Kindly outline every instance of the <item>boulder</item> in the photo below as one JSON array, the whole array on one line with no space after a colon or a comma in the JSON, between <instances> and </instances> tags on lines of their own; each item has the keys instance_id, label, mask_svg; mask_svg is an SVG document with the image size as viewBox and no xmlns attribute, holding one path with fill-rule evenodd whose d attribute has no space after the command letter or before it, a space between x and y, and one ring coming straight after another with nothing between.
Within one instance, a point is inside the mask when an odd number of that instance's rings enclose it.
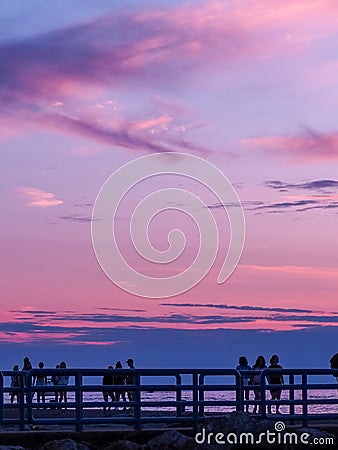
<instances>
[{"instance_id":1,"label":"boulder","mask_svg":"<svg viewBox=\"0 0 338 450\"><path fill-rule=\"evenodd\" d=\"M24 448L20 446L12 446L0 445L0 450L24 450Z\"/></svg>"},{"instance_id":2,"label":"boulder","mask_svg":"<svg viewBox=\"0 0 338 450\"><path fill-rule=\"evenodd\" d=\"M195 450L195 443L193 439L184 435L180 433L175 430L169 430L158 436L152 439L147 443L146 448L148 450Z\"/></svg>"},{"instance_id":3,"label":"boulder","mask_svg":"<svg viewBox=\"0 0 338 450\"><path fill-rule=\"evenodd\" d=\"M51 441L43 445L40 449L41 450L91 450L87 446L81 443L79 443L71 439L64 439L62 440L57 440Z\"/></svg>"},{"instance_id":4,"label":"boulder","mask_svg":"<svg viewBox=\"0 0 338 450\"><path fill-rule=\"evenodd\" d=\"M336 437L332 434L328 432L323 430L319 430L315 428L306 427L302 427L302 428L297 429L297 434L300 435L304 433L306 433L310 435L309 440L310 441L314 438L332 438Z\"/></svg>"},{"instance_id":5,"label":"boulder","mask_svg":"<svg viewBox=\"0 0 338 450\"><path fill-rule=\"evenodd\" d=\"M105 446L103 450L139 450L144 449L144 446L142 446L136 443L126 440L118 440L120 441L113 442Z\"/></svg>"}]
</instances>

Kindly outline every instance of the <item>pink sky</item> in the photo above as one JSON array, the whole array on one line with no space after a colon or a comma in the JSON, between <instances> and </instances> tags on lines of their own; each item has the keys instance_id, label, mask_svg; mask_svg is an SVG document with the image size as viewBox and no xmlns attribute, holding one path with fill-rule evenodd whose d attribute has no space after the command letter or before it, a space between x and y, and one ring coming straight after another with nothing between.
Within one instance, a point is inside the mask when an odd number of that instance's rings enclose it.
<instances>
[{"instance_id":1,"label":"pink sky","mask_svg":"<svg viewBox=\"0 0 338 450\"><path fill-rule=\"evenodd\" d=\"M61 343L112 343L108 338L97 339L87 328L133 327L187 329L293 330L337 325L338 262L337 258L338 170L338 146L337 109L338 103L337 48L338 19L335 0L289 0L273 5L269 0L247 0L191 2L175 1L170 7L163 2L147 1L134 2L126 9L120 1L112 11L109 1L85 2L80 10L64 0L47 8L41 0L20 13L13 2L4 2L5 27L0 37L0 145L1 255L2 341L35 342L42 336ZM217 276L225 255L229 232L215 198L205 196L221 230L221 245L212 272L195 288L175 298L155 300L138 298L122 291L105 277L95 258L91 243L90 222L94 201L105 180L119 167L139 156L164 151L184 152L205 158L224 172L236 188L245 212L247 228L246 242L240 265L225 284L217 285ZM139 264L123 231L141 194L159 186L156 182L133 194L120 217L121 242L130 263ZM158 274L182 270L198 249L192 225L187 222L187 254L169 268L155 269ZM167 233L180 220L174 215L153 225L153 244L165 249ZM195 195L205 195L202 188Z\"/></svg>"}]
</instances>

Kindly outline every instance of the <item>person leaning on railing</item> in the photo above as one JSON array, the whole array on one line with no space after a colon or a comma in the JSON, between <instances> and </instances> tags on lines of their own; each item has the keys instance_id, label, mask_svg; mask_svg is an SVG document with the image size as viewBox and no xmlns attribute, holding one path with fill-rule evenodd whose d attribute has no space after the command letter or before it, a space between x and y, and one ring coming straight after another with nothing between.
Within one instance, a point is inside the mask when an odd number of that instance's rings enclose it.
<instances>
[{"instance_id":1,"label":"person leaning on railing","mask_svg":"<svg viewBox=\"0 0 338 450\"><path fill-rule=\"evenodd\" d=\"M102 379L102 386L110 386L114 384L114 379L113 372L104 375ZM108 402L109 398L114 402L115 400L115 395L113 391L111 390L104 390L102 391L104 402ZM104 405L103 410L104 415L106 415L107 408ZM113 366L109 365L108 368L111 372L113 370ZM112 409L109 405L108 410Z\"/></svg>"},{"instance_id":2,"label":"person leaning on railing","mask_svg":"<svg viewBox=\"0 0 338 450\"><path fill-rule=\"evenodd\" d=\"M60 386L67 386L69 381L69 376L64 374L58 377L58 381L57 385ZM67 402L67 392L66 390L64 391L60 391L60 395L59 400L60 404L63 400L66 404ZM60 364L60 369L66 369L67 367L65 362L63 360Z\"/></svg>"},{"instance_id":3,"label":"person leaning on railing","mask_svg":"<svg viewBox=\"0 0 338 450\"><path fill-rule=\"evenodd\" d=\"M261 355L259 355L256 360L255 364L252 366L252 370L256 372L256 373L251 376L251 382L254 387L254 396L255 401L260 401L261 399L261 391L260 387L261 383L261 372L265 369L267 368L265 362L265 358ZM259 412L260 407L256 403L253 410L253 414Z\"/></svg>"},{"instance_id":4,"label":"person leaning on railing","mask_svg":"<svg viewBox=\"0 0 338 450\"><path fill-rule=\"evenodd\" d=\"M244 372L240 374L242 375L243 386L249 386L250 376L250 374L248 373L251 369L251 367L248 363L247 359L245 356L241 356L240 358L239 356L239 363L236 368L239 372ZM245 389L245 399L248 403L250 397L250 393L249 389ZM249 405L247 402L246 406L245 411L249 413Z\"/></svg>"}]
</instances>

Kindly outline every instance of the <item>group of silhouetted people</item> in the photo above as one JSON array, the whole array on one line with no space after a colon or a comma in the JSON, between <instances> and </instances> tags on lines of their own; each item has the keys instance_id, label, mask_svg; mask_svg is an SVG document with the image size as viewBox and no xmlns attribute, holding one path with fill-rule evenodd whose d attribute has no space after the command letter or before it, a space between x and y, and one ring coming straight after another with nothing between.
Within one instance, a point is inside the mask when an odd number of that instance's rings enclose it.
<instances>
[{"instance_id":1,"label":"group of silhouetted people","mask_svg":"<svg viewBox=\"0 0 338 450\"><path fill-rule=\"evenodd\" d=\"M250 401L250 390L249 386L251 386L254 393L254 400L261 400L261 394L260 386L261 382L261 374L264 369L282 369L282 367L279 363L279 359L278 355L272 355L270 359L270 364L267 368L264 356L259 355L256 360L256 361L252 367L248 364L248 359L244 356L239 357L239 363L236 368L238 371L242 372L243 385L246 387L245 392L245 400ZM269 385L283 385L284 383L283 374L276 372L272 372L267 375ZM280 400L282 391L282 388L270 388L271 400ZM258 404L255 404L252 413L257 413L259 409ZM279 414L279 406L277 403L276 408L276 414ZM246 407L246 412L249 412L249 405L247 402ZM268 411L271 415L271 404L268 407ZM249 373L254 370L254 373Z\"/></svg>"},{"instance_id":2,"label":"group of silhouetted people","mask_svg":"<svg viewBox=\"0 0 338 450\"><path fill-rule=\"evenodd\" d=\"M118 373L123 367L121 361L116 361L115 368L111 365L107 367L113 372L104 375L102 381L102 386L114 386L133 385L135 381L134 373L126 374ZM103 390L102 392L104 401L108 402L110 397L112 402L119 402L121 398L126 403L127 397L130 402L134 401L134 391L126 389L121 389ZM133 359L129 358L126 363L130 370L135 370ZM104 415L112 408L104 406L103 410ZM114 410L118 410L118 406L115 406ZM126 410L125 403L123 409Z\"/></svg>"},{"instance_id":3,"label":"group of silhouetted people","mask_svg":"<svg viewBox=\"0 0 338 450\"><path fill-rule=\"evenodd\" d=\"M52 375L51 380L53 386L64 386L68 385L69 379L68 375L61 374L59 375ZM42 372L41 374L37 373L33 379L33 386L47 386L48 384L47 376ZM27 384L27 380L26 376L27 372L33 368L30 359L27 357L25 357L23 363L22 371L23 375L23 382L24 388ZM67 402L67 392L65 391L59 390L54 392L55 396L55 402L61 403L62 402ZM20 376L15 374L11 375L11 388L20 388ZM40 390L42 391L37 390L37 403L45 403L45 390ZM19 390L12 390L10 397L10 402L14 403L15 397L19 403L20 395ZM67 367L66 363L63 360L61 363L56 365L56 369L66 369ZM44 369L44 364L41 360L38 364L38 369ZM13 372L19 372L19 366L14 364L13 368ZM32 400L34 397L35 393L32 394Z\"/></svg>"}]
</instances>

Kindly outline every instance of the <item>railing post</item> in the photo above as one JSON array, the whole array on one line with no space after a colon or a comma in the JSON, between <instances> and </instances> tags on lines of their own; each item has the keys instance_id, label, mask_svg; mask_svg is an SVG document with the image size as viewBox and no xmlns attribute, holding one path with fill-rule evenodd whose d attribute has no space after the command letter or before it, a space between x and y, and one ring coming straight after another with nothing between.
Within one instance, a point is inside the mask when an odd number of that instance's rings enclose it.
<instances>
[{"instance_id":1,"label":"railing post","mask_svg":"<svg viewBox=\"0 0 338 450\"><path fill-rule=\"evenodd\" d=\"M83 431L83 425L82 420L83 416L82 401L82 374L77 372L75 375L75 387L76 417L76 431Z\"/></svg>"},{"instance_id":2,"label":"railing post","mask_svg":"<svg viewBox=\"0 0 338 450\"><path fill-rule=\"evenodd\" d=\"M198 405L198 374L196 370L192 372L192 383L193 387L192 391L193 403L193 412L192 416L196 426L197 426L198 422L198 412L199 414Z\"/></svg>"},{"instance_id":3,"label":"railing post","mask_svg":"<svg viewBox=\"0 0 338 450\"><path fill-rule=\"evenodd\" d=\"M23 403L20 407L20 430L24 430L25 428L25 398L26 396L27 410L27 418L29 422L33 422L33 408L32 389L32 385L33 383L31 371L29 371L24 374L23 381L24 385L26 380L26 384L24 387L24 392L21 396L22 401Z\"/></svg>"},{"instance_id":4,"label":"railing post","mask_svg":"<svg viewBox=\"0 0 338 450\"><path fill-rule=\"evenodd\" d=\"M176 402L181 402L182 400L182 393L181 389L176 389ZM182 415L182 407L181 405L177 405L176 410L176 415L177 417L181 417ZM176 377L176 386L181 386L182 384L182 378L180 374L177 374Z\"/></svg>"},{"instance_id":5,"label":"railing post","mask_svg":"<svg viewBox=\"0 0 338 450\"><path fill-rule=\"evenodd\" d=\"M266 406L266 371L264 370L261 375L260 384L261 395L260 408L260 414L262 418L263 419L267 417Z\"/></svg>"},{"instance_id":6,"label":"railing post","mask_svg":"<svg viewBox=\"0 0 338 450\"><path fill-rule=\"evenodd\" d=\"M290 405L290 415L294 415L295 413L295 406L293 402L295 399L294 393L294 389L293 388L289 388L289 400L292 401L292 402ZM293 386L294 386L294 374L290 374L289 377L289 384ZM291 423L292 424L294 424L294 420L292 418Z\"/></svg>"},{"instance_id":7,"label":"railing post","mask_svg":"<svg viewBox=\"0 0 338 450\"><path fill-rule=\"evenodd\" d=\"M302 402L303 422L303 426L307 426L308 424L308 405L307 400L308 402L307 382L307 375L308 374L304 373L302 375L302 398L303 404Z\"/></svg>"},{"instance_id":8,"label":"railing post","mask_svg":"<svg viewBox=\"0 0 338 450\"><path fill-rule=\"evenodd\" d=\"M134 400L135 404L134 409L135 429L136 430L141 430L141 388L140 375L137 371L134 376L134 381L135 389Z\"/></svg>"},{"instance_id":9,"label":"railing post","mask_svg":"<svg viewBox=\"0 0 338 450\"><path fill-rule=\"evenodd\" d=\"M1 371L0 374L0 422L2 425L4 418L4 388L3 375Z\"/></svg>"},{"instance_id":10,"label":"railing post","mask_svg":"<svg viewBox=\"0 0 338 450\"><path fill-rule=\"evenodd\" d=\"M199 416L204 416L204 388L203 390L205 374L200 374L199 377L199 381L198 398L200 403L203 403L199 405ZM201 387L202 385L202 389Z\"/></svg>"},{"instance_id":11,"label":"railing post","mask_svg":"<svg viewBox=\"0 0 338 450\"><path fill-rule=\"evenodd\" d=\"M244 402L245 394L244 389L243 376L239 373L241 372L237 372L236 377L236 411L239 412L239 411L243 412L244 410Z\"/></svg>"}]
</instances>

